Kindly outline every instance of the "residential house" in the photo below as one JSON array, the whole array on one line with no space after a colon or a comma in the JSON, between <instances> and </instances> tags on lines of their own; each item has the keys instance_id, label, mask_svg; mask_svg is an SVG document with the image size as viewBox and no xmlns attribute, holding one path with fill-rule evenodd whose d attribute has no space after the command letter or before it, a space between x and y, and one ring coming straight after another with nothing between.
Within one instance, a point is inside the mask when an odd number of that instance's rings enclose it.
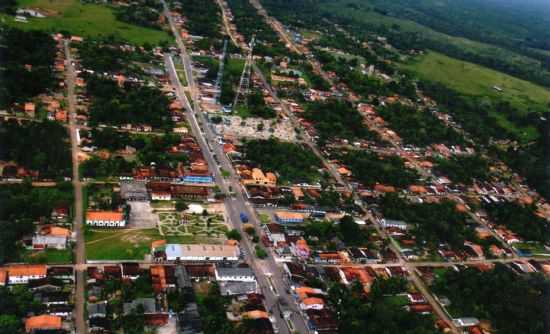
<instances>
[{"instance_id":1,"label":"residential house","mask_svg":"<svg viewBox=\"0 0 550 334\"><path fill-rule=\"evenodd\" d=\"M71 234L70 230L65 228L50 225L42 227L32 238L32 249L44 249L48 248L59 249L65 249Z\"/></svg>"},{"instance_id":2,"label":"residential house","mask_svg":"<svg viewBox=\"0 0 550 334\"><path fill-rule=\"evenodd\" d=\"M209 194L209 188L202 186L178 185L174 185L172 188L172 197L180 198L184 199L193 200L200 200L202 201L207 199Z\"/></svg>"},{"instance_id":3,"label":"residential house","mask_svg":"<svg viewBox=\"0 0 550 334\"><path fill-rule=\"evenodd\" d=\"M53 331L62 329L62 318L58 316L46 315L40 315L38 316L33 316L26 319L25 324L25 329L27 333L35 333L41 331Z\"/></svg>"},{"instance_id":4,"label":"residential house","mask_svg":"<svg viewBox=\"0 0 550 334\"><path fill-rule=\"evenodd\" d=\"M162 310L162 308L157 303L154 298L139 298L127 303L123 303L123 311L125 315L129 314L137 308L141 306L144 311L145 324L156 326L161 326L165 325L168 321L168 313Z\"/></svg>"},{"instance_id":5,"label":"residential house","mask_svg":"<svg viewBox=\"0 0 550 334\"><path fill-rule=\"evenodd\" d=\"M92 318L99 317L105 318L107 315L107 301L100 301L102 302L94 303L89 303L87 304L87 308L88 318Z\"/></svg>"},{"instance_id":6,"label":"residential house","mask_svg":"<svg viewBox=\"0 0 550 334\"><path fill-rule=\"evenodd\" d=\"M301 260L305 260L309 258L311 254L311 251L305 239L301 238L299 238L299 239L293 242L291 242L290 247L292 254Z\"/></svg>"},{"instance_id":7,"label":"residential house","mask_svg":"<svg viewBox=\"0 0 550 334\"><path fill-rule=\"evenodd\" d=\"M86 218L86 225L97 227L113 227L118 228L126 226L126 220L122 212L108 211L88 211Z\"/></svg>"},{"instance_id":8,"label":"residential house","mask_svg":"<svg viewBox=\"0 0 550 334\"><path fill-rule=\"evenodd\" d=\"M278 224L270 223L271 224L262 225L264 226L264 230L267 237L272 244L276 246L280 243L285 243L286 239L285 234L282 227Z\"/></svg>"},{"instance_id":9,"label":"residential house","mask_svg":"<svg viewBox=\"0 0 550 334\"><path fill-rule=\"evenodd\" d=\"M408 225L406 222L398 220L384 219L383 218L380 222L380 225L384 228L396 228L402 230L407 230L408 226Z\"/></svg>"},{"instance_id":10,"label":"residential house","mask_svg":"<svg viewBox=\"0 0 550 334\"><path fill-rule=\"evenodd\" d=\"M71 267L52 267L48 269L47 273L48 277L61 280L61 281L66 282L74 282L74 269Z\"/></svg>"},{"instance_id":11,"label":"residential house","mask_svg":"<svg viewBox=\"0 0 550 334\"><path fill-rule=\"evenodd\" d=\"M0 286L6 286L7 281L8 273L6 268L0 268Z\"/></svg>"},{"instance_id":12,"label":"residential house","mask_svg":"<svg viewBox=\"0 0 550 334\"><path fill-rule=\"evenodd\" d=\"M8 280L9 284L27 284L31 280L41 279L47 277L47 269L46 265L40 264L32 265L13 265L8 267Z\"/></svg>"},{"instance_id":13,"label":"residential house","mask_svg":"<svg viewBox=\"0 0 550 334\"><path fill-rule=\"evenodd\" d=\"M152 200L163 201L169 201L172 199L171 194L169 191L154 191L152 192L151 193L151 198Z\"/></svg>"},{"instance_id":14,"label":"residential house","mask_svg":"<svg viewBox=\"0 0 550 334\"><path fill-rule=\"evenodd\" d=\"M294 224L303 223L304 221L309 215L305 213L297 212L282 211L278 211L274 213L275 220L279 223L282 224Z\"/></svg>"}]
</instances>

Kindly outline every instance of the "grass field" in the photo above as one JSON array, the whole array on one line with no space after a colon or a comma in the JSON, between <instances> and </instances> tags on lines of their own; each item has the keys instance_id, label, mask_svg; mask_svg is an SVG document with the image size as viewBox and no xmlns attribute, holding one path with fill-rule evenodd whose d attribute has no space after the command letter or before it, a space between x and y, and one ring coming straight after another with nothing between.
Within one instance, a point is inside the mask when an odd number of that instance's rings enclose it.
<instances>
[{"instance_id":1,"label":"grass field","mask_svg":"<svg viewBox=\"0 0 550 334\"><path fill-rule=\"evenodd\" d=\"M508 75L482 66L448 57L442 54L434 52L429 52L402 65L403 68L412 71L421 78L439 82L465 95L487 97L493 100L503 100L507 101L520 110L527 112L528 109L541 110L550 103L550 89ZM507 115L493 114L502 127L521 136L527 140L536 137L536 129L527 127L520 127L508 120ZM492 86L497 86L503 89L502 93L497 91Z\"/></svg>"},{"instance_id":2,"label":"grass field","mask_svg":"<svg viewBox=\"0 0 550 334\"><path fill-rule=\"evenodd\" d=\"M440 45L447 45L451 48L455 48L468 51L487 59L497 59L504 60L519 67L527 66L535 68L539 67L540 62L534 59L494 45L483 43L460 37L445 34L413 21L380 14L373 10L369 10L365 9L365 0L339 0L324 2L322 8L323 12L332 14L351 21L372 26L385 26L386 28L399 27L399 31L419 34L423 38L435 42ZM356 9L345 4L357 4L362 9Z\"/></svg>"},{"instance_id":3,"label":"grass field","mask_svg":"<svg viewBox=\"0 0 550 334\"><path fill-rule=\"evenodd\" d=\"M78 0L19 0L19 4L22 6L41 9L49 15L45 18L35 18L29 19L27 23L15 22L12 16L5 15L1 15L0 18L9 25L26 30L37 29L54 32L67 31L75 35L90 37L96 37L114 35L135 44L141 44L148 43L156 45L163 41L172 42L171 35L163 31L141 27L116 20L113 10L107 6L91 4L83 4Z\"/></svg>"},{"instance_id":4,"label":"grass field","mask_svg":"<svg viewBox=\"0 0 550 334\"><path fill-rule=\"evenodd\" d=\"M418 57L402 66L405 68L411 70L424 78L440 82L451 88L468 95L488 96L506 100L519 107L527 107L533 104L541 104L545 105L550 102L550 89L545 88L524 80L522 80L482 66L448 57L439 53L433 52L429 52L424 55ZM491 87L496 85L503 89L503 92L498 92Z\"/></svg>"},{"instance_id":5,"label":"grass field","mask_svg":"<svg viewBox=\"0 0 550 334\"><path fill-rule=\"evenodd\" d=\"M150 253L151 241L163 239L159 234L157 229L130 230L126 229L124 230L87 230L85 236L85 243L87 259L94 260L143 260L145 255Z\"/></svg>"},{"instance_id":6,"label":"grass field","mask_svg":"<svg viewBox=\"0 0 550 334\"><path fill-rule=\"evenodd\" d=\"M86 231L85 236L86 257L90 260L143 260L145 255L149 254L152 241L164 239L169 243L206 243L213 242L213 238L190 235L180 235L162 236L156 228L151 229L123 229L119 230L109 229L90 229Z\"/></svg>"}]
</instances>

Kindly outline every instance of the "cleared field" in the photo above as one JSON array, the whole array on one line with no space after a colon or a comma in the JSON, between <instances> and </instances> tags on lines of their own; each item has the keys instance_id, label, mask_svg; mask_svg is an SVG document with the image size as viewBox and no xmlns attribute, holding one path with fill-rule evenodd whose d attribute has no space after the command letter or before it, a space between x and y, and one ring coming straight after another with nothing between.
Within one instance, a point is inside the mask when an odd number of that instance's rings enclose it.
<instances>
[{"instance_id":1,"label":"cleared field","mask_svg":"<svg viewBox=\"0 0 550 334\"><path fill-rule=\"evenodd\" d=\"M13 17L6 15L0 15L0 18L6 23L11 26L26 30L31 30L36 29L54 32L65 31L75 35L90 37L96 37L114 35L135 44L143 44L148 43L156 45L164 41L171 42L171 36L166 32L158 30L141 27L119 21L116 19L112 9L106 6L91 4L83 4L78 0L18 0L21 6L40 9L47 14L46 18L30 18L27 23L16 22Z\"/></svg>"},{"instance_id":2,"label":"cleared field","mask_svg":"<svg viewBox=\"0 0 550 334\"><path fill-rule=\"evenodd\" d=\"M418 57L403 65L404 68L411 70L423 78L440 82L447 86L467 95L488 96L506 100L519 107L527 107L533 104L541 104L545 105L550 102L550 89L545 88L537 85L482 66L448 57L439 53L433 52L429 52L424 55ZM497 92L492 86L499 86L503 91Z\"/></svg>"},{"instance_id":3,"label":"cleared field","mask_svg":"<svg viewBox=\"0 0 550 334\"><path fill-rule=\"evenodd\" d=\"M529 109L543 111L550 101L550 89L532 83L482 66L448 57L437 52L429 52L424 55L403 64L402 67L415 73L421 78L439 82L465 95L487 97L493 100L501 100L508 101L519 110L527 113ZM526 140L531 140L537 136L536 128L531 127L523 127L511 121L508 117L509 115L493 113L492 115L502 127ZM501 92L494 90L494 86L501 88Z\"/></svg>"},{"instance_id":4,"label":"cleared field","mask_svg":"<svg viewBox=\"0 0 550 334\"><path fill-rule=\"evenodd\" d=\"M487 61L491 59L498 59L507 63L517 69L528 68L539 68L540 61L518 53L497 46L443 33L413 21L380 14L368 6L369 1L361 0L341 0L324 2L320 10L325 13L329 13L338 17L344 18L348 21L372 27L385 27L390 30L393 27L398 27L399 31L416 34L429 41L432 47L436 46L440 47L439 51L445 53L449 52L453 53L456 50L465 50Z\"/></svg>"},{"instance_id":5,"label":"cleared field","mask_svg":"<svg viewBox=\"0 0 550 334\"><path fill-rule=\"evenodd\" d=\"M85 236L85 243L87 259L94 260L143 260L145 255L150 253L151 241L163 239L156 229L126 230L87 230Z\"/></svg>"}]
</instances>

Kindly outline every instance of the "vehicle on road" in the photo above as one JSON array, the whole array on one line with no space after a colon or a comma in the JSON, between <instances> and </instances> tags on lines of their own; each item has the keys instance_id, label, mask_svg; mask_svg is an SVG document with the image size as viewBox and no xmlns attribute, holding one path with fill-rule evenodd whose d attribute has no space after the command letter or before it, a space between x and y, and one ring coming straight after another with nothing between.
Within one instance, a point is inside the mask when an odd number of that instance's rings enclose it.
<instances>
[{"instance_id":1,"label":"vehicle on road","mask_svg":"<svg viewBox=\"0 0 550 334\"><path fill-rule=\"evenodd\" d=\"M248 216L243 212L241 212L240 215L240 219L242 223L247 223L249 220Z\"/></svg>"}]
</instances>

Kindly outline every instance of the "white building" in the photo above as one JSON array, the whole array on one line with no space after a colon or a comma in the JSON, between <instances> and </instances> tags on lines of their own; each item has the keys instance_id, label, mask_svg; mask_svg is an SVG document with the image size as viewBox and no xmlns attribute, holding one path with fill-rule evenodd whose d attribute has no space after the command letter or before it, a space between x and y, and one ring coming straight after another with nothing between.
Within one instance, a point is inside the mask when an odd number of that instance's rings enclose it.
<instances>
[{"instance_id":1,"label":"white building","mask_svg":"<svg viewBox=\"0 0 550 334\"><path fill-rule=\"evenodd\" d=\"M392 227L397 228L403 230L407 230L408 226L408 225L406 222L398 220L384 219L381 220L381 225L383 228L387 228Z\"/></svg>"},{"instance_id":2,"label":"white building","mask_svg":"<svg viewBox=\"0 0 550 334\"><path fill-rule=\"evenodd\" d=\"M196 244L167 244L165 248L166 258L169 261L181 260L182 261L236 261L239 259L240 251L238 247L233 245Z\"/></svg>"},{"instance_id":3,"label":"white building","mask_svg":"<svg viewBox=\"0 0 550 334\"><path fill-rule=\"evenodd\" d=\"M165 201L169 201L173 198L171 198L171 194L170 192L156 191L151 193L151 198L152 200Z\"/></svg>"},{"instance_id":4,"label":"white building","mask_svg":"<svg viewBox=\"0 0 550 334\"><path fill-rule=\"evenodd\" d=\"M116 228L125 227L126 221L123 213L119 212L109 211L88 211L86 218L86 225L98 227L114 227Z\"/></svg>"},{"instance_id":5,"label":"white building","mask_svg":"<svg viewBox=\"0 0 550 334\"><path fill-rule=\"evenodd\" d=\"M46 226L39 231L33 236L32 241L32 245L33 249L44 249L48 248L59 249L65 249L67 245L68 239L70 238L71 234L70 230L61 227L53 226Z\"/></svg>"},{"instance_id":6,"label":"white building","mask_svg":"<svg viewBox=\"0 0 550 334\"><path fill-rule=\"evenodd\" d=\"M215 271L215 276L217 281L230 281L251 282L256 282L255 276L252 270L248 267L244 268L224 267L220 267L216 266Z\"/></svg>"}]
</instances>

